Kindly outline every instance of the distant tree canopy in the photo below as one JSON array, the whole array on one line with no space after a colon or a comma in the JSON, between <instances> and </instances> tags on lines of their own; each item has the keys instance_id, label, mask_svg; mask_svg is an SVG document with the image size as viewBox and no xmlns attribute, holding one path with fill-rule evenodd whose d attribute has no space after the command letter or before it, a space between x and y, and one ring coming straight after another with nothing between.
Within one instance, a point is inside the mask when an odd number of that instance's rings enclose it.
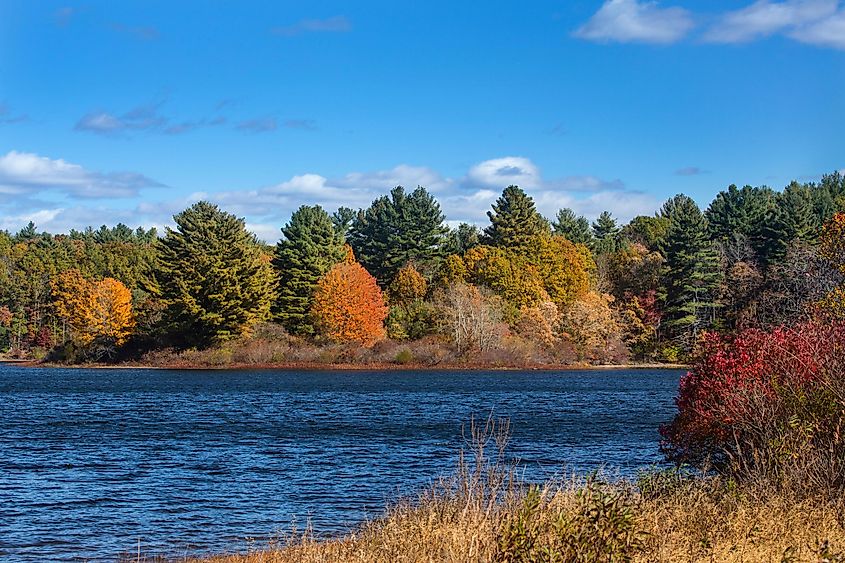
<instances>
[{"instance_id":1,"label":"distant tree canopy","mask_svg":"<svg viewBox=\"0 0 845 563\"><path fill-rule=\"evenodd\" d=\"M376 199L368 209L359 211L350 228L347 238L362 266L374 275L382 287L386 287L401 267L411 261L425 267L435 267L445 256L445 245L448 232L440 206L425 188L419 187L409 194L401 186L397 186L386 196Z\"/></svg>"},{"instance_id":2,"label":"distant tree canopy","mask_svg":"<svg viewBox=\"0 0 845 563\"><path fill-rule=\"evenodd\" d=\"M40 356L52 350L152 349L158 346L207 346L230 338L249 337L258 323L269 321L302 338L370 345L386 335L396 340L447 339L462 353L501 347L549 356L574 347L584 361L600 361L623 343L633 356L645 359L681 360L698 346L705 331L731 332L756 327L767 329L825 315L845 318L845 271L841 250L845 229L845 178L834 172L817 182L791 183L783 189L732 185L717 194L704 212L686 195L672 197L653 215L640 215L621 225L608 210L588 219L569 208L560 209L551 224L540 214L532 198L517 186L507 186L491 207L486 229L465 222L450 230L437 200L421 186L410 193L398 186L361 211L343 207L330 214L319 206L304 205L293 212L274 248L259 242L241 220L208 202L200 202L173 217L176 227L163 233L119 224L55 235L40 231L33 222L14 234L0 230L0 353Z\"/></svg>"},{"instance_id":3,"label":"distant tree canopy","mask_svg":"<svg viewBox=\"0 0 845 563\"><path fill-rule=\"evenodd\" d=\"M155 271L156 292L166 310L166 315L172 331L191 342L202 344L218 340L224 340L249 333L254 324L268 318L273 295L273 276L269 256L264 253L255 236L247 231L243 220L221 210L215 205L203 201L174 216L176 230L167 229L165 236L158 243L158 258Z\"/></svg>"}]
</instances>

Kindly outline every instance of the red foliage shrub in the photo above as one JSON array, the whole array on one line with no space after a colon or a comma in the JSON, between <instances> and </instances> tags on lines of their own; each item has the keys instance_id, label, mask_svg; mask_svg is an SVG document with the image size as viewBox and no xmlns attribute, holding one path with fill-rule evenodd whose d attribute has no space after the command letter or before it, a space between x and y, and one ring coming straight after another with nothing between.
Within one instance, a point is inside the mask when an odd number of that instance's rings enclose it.
<instances>
[{"instance_id":1,"label":"red foliage shrub","mask_svg":"<svg viewBox=\"0 0 845 563\"><path fill-rule=\"evenodd\" d=\"M706 334L693 369L681 379L677 400L678 414L672 423L662 428L664 450L672 460L683 462L699 462L706 459L717 467L731 471L758 471L764 465L770 474L782 471L786 460L808 452L826 439L825 448L834 448L845 462L845 454L838 426L845 412L845 323L826 323L810 322L787 328L781 327L768 332L754 329L744 331L733 337ZM799 441L798 428L803 433Z\"/></svg>"}]
</instances>

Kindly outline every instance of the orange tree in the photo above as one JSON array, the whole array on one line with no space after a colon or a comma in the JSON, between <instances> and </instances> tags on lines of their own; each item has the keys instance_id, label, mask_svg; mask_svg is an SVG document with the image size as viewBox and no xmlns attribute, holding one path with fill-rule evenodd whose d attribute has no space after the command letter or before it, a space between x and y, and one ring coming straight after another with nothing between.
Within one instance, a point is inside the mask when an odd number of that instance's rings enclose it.
<instances>
[{"instance_id":1,"label":"orange tree","mask_svg":"<svg viewBox=\"0 0 845 563\"><path fill-rule=\"evenodd\" d=\"M335 265L318 283L311 310L315 323L323 335L333 341L342 343L357 342L367 346L385 337L384 321L388 312L383 295L374 278L348 252L346 261Z\"/></svg>"}]
</instances>

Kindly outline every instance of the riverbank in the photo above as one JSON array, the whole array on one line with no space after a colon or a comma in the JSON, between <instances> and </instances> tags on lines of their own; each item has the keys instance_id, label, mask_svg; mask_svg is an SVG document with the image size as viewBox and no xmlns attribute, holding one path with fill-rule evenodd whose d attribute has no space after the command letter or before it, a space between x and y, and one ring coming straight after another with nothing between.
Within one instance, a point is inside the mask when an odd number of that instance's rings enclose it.
<instances>
[{"instance_id":1,"label":"riverbank","mask_svg":"<svg viewBox=\"0 0 845 563\"><path fill-rule=\"evenodd\" d=\"M591 562L628 561L637 563L672 562L837 562L845 560L845 534L837 516L844 509L840 503L791 499L783 496L749 497L730 494L725 486L704 481L691 483L653 499L623 486L544 486L538 494L524 495L491 510L480 500L428 498L416 506L409 504L393 508L382 519L366 524L346 537L320 542L307 534L291 536L272 548L243 555L224 555L193 560L192 563L309 563L340 561L351 563L448 562Z\"/></svg>"},{"instance_id":2,"label":"riverbank","mask_svg":"<svg viewBox=\"0 0 845 563\"><path fill-rule=\"evenodd\" d=\"M302 371L451 371L571 371L594 370L613 370L688 369L688 364L665 363L599 364L558 364L508 365L477 363L453 363L433 365L418 363L409 364L393 363L366 363L360 364L344 363L294 362L266 363L255 364L247 363L234 363L223 365L214 364L177 362L152 365L134 361L115 363L84 363L71 365L53 362L30 360L0 360L0 362L32 367L103 369L198 370L269 370Z\"/></svg>"},{"instance_id":3,"label":"riverbank","mask_svg":"<svg viewBox=\"0 0 845 563\"><path fill-rule=\"evenodd\" d=\"M245 554L220 555L188 560L192 563L312 563L335 561L354 563L385 563L447 561L455 563L499 562L524 563L543 561L554 563L627 561L635 563L672 562L845 562L845 527L840 516L845 512L843 499L796 497L773 488L737 488L736 484L709 477L681 475L675 472L653 473L634 482L606 483L594 478L551 481L535 487L521 483L515 471L484 462L474 468L463 468L454 479L442 481L416 499L402 502L388 509L381 518L365 523L346 536L320 541L307 532L293 531L276 542Z\"/></svg>"}]
</instances>

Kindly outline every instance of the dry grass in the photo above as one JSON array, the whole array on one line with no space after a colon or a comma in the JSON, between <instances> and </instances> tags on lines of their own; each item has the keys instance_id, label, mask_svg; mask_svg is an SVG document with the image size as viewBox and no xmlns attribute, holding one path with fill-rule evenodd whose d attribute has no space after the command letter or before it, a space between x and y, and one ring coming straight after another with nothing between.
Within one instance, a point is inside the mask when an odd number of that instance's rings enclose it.
<instances>
[{"instance_id":1,"label":"dry grass","mask_svg":"<svg viewBox=\"0 0 845 563\"><path fill-rule=\"evenodd\" d=\"M317 541L310 533L294 534L264 550L240 555L225 555L199 560L205 563L418 562L597 562L608 561L659 562L845 562L845 505L842 500L796 499L766 491L740 490L717 479L658 472L635 483L606 484L592 478L549 483L540 488L525 486L504 459L508 433L507 423L490 422L472 426L467 436L468 454L462 457L456 476L442 481L417 499L390 508L383 518L363 524L356 532L340 539Z\"/></svg>"}]
</instances>

